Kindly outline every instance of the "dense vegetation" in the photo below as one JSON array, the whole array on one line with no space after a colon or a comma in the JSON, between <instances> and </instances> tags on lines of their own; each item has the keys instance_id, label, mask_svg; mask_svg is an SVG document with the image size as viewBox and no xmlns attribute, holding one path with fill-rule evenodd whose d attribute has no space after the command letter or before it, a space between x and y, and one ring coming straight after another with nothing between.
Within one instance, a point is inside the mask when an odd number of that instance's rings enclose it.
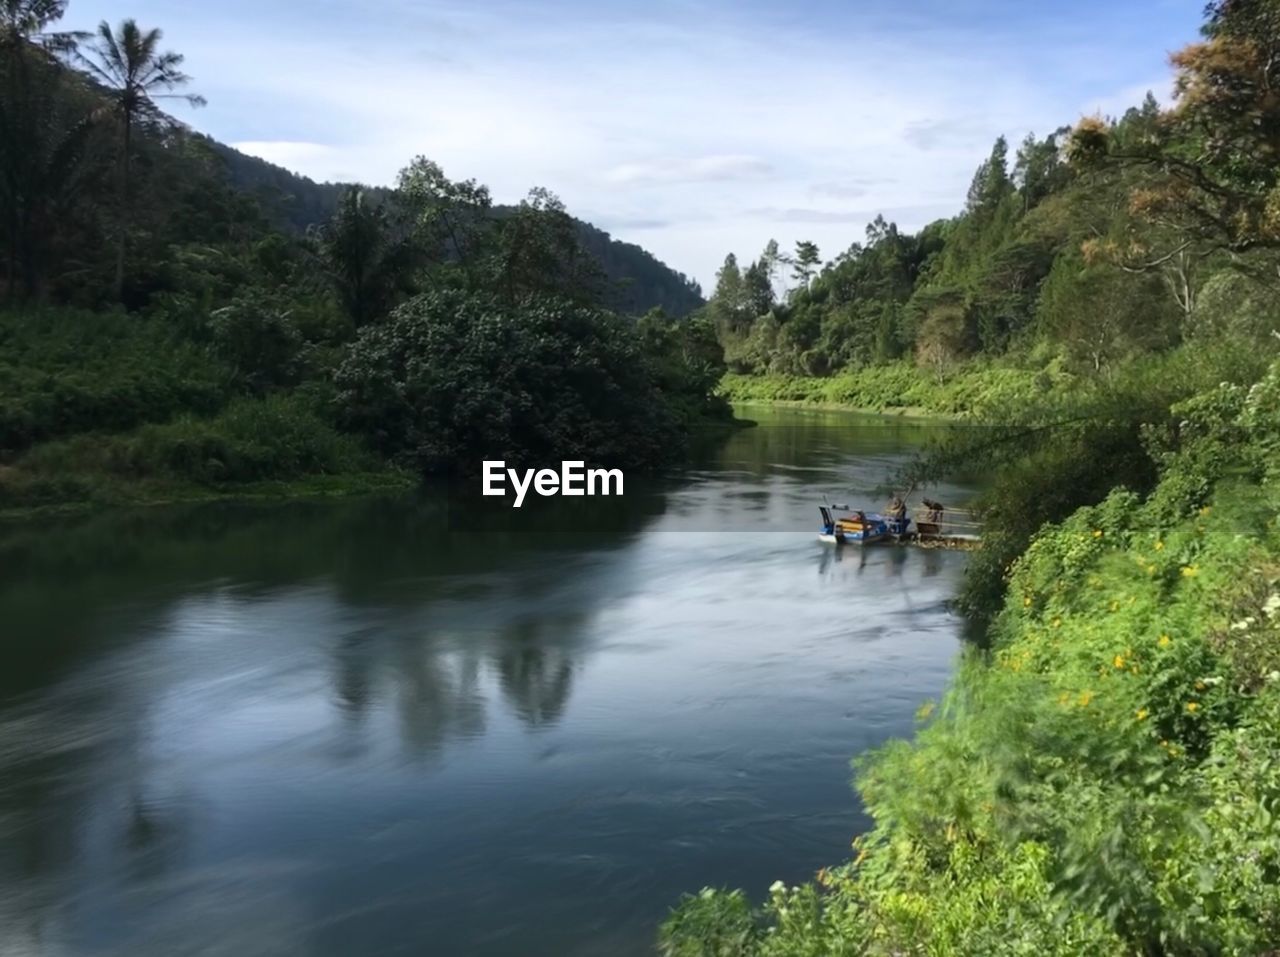
<instances>
[{"instance_id":1,"label":"dense vegetation","mask_svg":"<svg viewBox=\"0 0 1280 957\"><path fill-rule=\"evenodd\" d=\"M554 195L536 188L516 207L498 207L481 183L449 180L437 165L421 157L409 163L392 189L316 184L236 153L176 123L161 107L171 97L201 105L179 55L164 50L162 34L129 20L88 33L60 30L66 0L8 0L0 12L0 507L106 500L190 497L284 481L324 489L401 484L420 474L473 472L487 456L534 464L567 456L638 469L656 468L678 457L691 430L705 420L728 418L726 403L710 394L725 367L708 320L681 318L701 300L696 286L648 256L572 218Z\"/></svg>"},{"instance_id":2,"label":"dense vegetation","mask_svg":"<svg viewBox=\"0 0 1280 957\"><path fill-rule=\"evenodd\" d=\"M701 288L695 281L667 266L642 247L615 239L592 224L574 219L580 244L598 263L607 281L604 291L604 306L625 314L638 315L658 308L671 317L684 317L704 304ZM255 198L272 225L291 234L302 234L332 217L349 185L318 182L204 137L204 144L223 161L230 185ZM495 216L511 215L515 208L499 205L494 208ZM382 199L388 199L388 191L371 191Z\"/></svg>"},{"instance_id":3,"label":"dense vegetation","mask_svg":"<svg viewBox=\"0 0 1280 957\"><path fill-rule=\"evenodd\" d=\"M776 884L758 908L741 892L707 890L686 899L661 929L661 950L668 955L1007 954L1262 955L1280 945L1280 442L1280 4L1273 0L1218 0L1207 9L1203 39L1174 55L1177 97L1167 110L1151 99L1117 121L1093 118L1021 147L1011 170L1003 140L978 171L963 214L912 236L877 221L862 244L813 275L812 253L795 257L797 287L779 304L768 281L781 258L774 247L745 271L728 261L707 311L727 349L731 395L938 409L972 421L903 476L919 482L960 467L991 473L983 548L973 559L961 599L980 634L941 705L924 707L916 740L892 744L860 762L856 784L875 827L855 842L856 857L798 888Z\"/></svg>"}]
</instances>

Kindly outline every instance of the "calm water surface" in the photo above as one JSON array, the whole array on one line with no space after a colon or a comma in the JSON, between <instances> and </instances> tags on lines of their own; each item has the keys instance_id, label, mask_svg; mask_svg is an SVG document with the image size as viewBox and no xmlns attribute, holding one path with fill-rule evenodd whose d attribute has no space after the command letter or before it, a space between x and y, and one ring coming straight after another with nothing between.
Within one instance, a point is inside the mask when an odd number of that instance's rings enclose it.
<instances>
[{"instance_id":1,"label":"calm water surface","mask_svg":"<svg viewBox=\"0 0 1280 957\"><path fill-rule=\"evenodd\" d=\"M867 823L850 788L849 758L893 736L910 734L917 706L944 688L959 646L959 624L944 607L964 566L962 554L892 547L838 552L815 541L820 494L878 504L880 483L930 432L919 424L832 414L749 411L763 426L736 434L696 472L658 486L630 482L625 500L546 504L521 516L443 507L438 498L156 510L0 530L0 955L638 955L651 953L655 927L680 893L708 884L742 885L758 898L775 878L797 882L847 855L851 838Z\"/></svg>"}]
</instances>

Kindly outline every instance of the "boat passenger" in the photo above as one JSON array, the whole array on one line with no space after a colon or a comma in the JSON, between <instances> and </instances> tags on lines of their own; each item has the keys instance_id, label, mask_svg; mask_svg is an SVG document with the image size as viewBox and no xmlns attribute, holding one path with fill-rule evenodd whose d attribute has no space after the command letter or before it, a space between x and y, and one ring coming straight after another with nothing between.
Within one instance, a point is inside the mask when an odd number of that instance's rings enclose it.
<instances>
[{"instance_id":1,"label":"boat passenger","mask_svg":"<svg viewBox=\"0 0 1280 957\"><path fill-rule=\"evenodd\" d=\"M900 534L905 527L907 516L907 507L904 501L899 497L895 495L887 507L887 513L894 523Z\"/></svg>"}]
</instances>

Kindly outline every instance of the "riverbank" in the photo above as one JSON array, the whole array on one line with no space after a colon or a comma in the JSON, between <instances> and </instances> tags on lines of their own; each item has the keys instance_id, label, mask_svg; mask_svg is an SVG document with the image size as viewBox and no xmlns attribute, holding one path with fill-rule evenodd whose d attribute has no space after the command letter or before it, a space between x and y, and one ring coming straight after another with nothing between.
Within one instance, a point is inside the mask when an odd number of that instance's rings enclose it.
<instances>
[{"instance_id":1,"label":"riverbank","mask_svg":"<svg viewBox=\"0 0 1280 957\"><path fill-rule=\"evenodd\" d=\"M811 377L776 374L760 375L726 374L719 385L719 392L732 403L763 402L891 415L966 416L998 403L1010 403L1040 395L1065 384L1070 377L1054 370L1036 370L977 362L957 367L941 376L908 363L874 366L829 377Z\"/></svg>"},{"instance_id":2,"label":"riverbank","mask_svg":"<svg viewBox=\"0 0 1280 957\"><path fill-rule=\"evenodd\" d=\"M408 492L418 487L421 479L406 472L389 470L310 476L288 480L270 480L214 486L167 480L124 482L110 480L80 481L62 497L7 495L0 497L0 523L55 516L80 514L115 508L157 507L215 502L257 502L341 499ZM5 473L0 469L0 491L5 487Z\"/></svg>"},{"instance_id":3,"label":"riverbank","mask_svg":"<svg viewBox=\"0 0 1280 957\"><path fill-rule=\"evenodd\" d=\"M1145 499L1123 489L1041 530L1008 569L1004 603L988 632L989 651L970 650L941 706L925 705L917 735L859 760L858 789L876 825L855 842L855 857L797 888L776 884L758 910L743 892L706 891L685 901L662 929L666 955L886 954L891 953L1018 954L1261 953L1280 936L1280 848L1271 814L1280 803L1280 652L1280 369L1279 365L1253 387L1225 384L1170 409L1181 434L1163 439L1159 482Z\"/></svg>"}]
</instances>

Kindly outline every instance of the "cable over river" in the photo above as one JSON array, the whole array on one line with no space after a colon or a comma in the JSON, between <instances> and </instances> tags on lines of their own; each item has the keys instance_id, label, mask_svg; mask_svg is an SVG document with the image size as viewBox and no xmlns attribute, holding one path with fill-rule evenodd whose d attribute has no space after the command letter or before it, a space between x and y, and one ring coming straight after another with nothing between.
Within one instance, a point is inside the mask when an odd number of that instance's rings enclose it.
<instances>
[{"instance_id":1,"label":"cable over river","mask_svg":"<svg viewBox=\"0 0 1280 957\"><path fill-rule=\"evenodd\" d=\"M830 548L815 539L822 494L882 505L881 483L930 433L923 424L826 412L743 410L763 424L733 435L695 471L661 484L629 480L624 499L559 500L525 526L440 505L439 496L287 505L217 505L129 512L0 527L0 953L31 955L552 955L651 954L657 924L680 894L708 884L742 886L759 898L774 879L796 882L849 855L849 842L867 823L850 788L849 758L892 737L911 734L917 707L943 689L958 653L960 624L945 607L964 566L964 553L903 548ZM929 494L962 502L969 490L943 487Z\"/></svg>"}]
</instances>

